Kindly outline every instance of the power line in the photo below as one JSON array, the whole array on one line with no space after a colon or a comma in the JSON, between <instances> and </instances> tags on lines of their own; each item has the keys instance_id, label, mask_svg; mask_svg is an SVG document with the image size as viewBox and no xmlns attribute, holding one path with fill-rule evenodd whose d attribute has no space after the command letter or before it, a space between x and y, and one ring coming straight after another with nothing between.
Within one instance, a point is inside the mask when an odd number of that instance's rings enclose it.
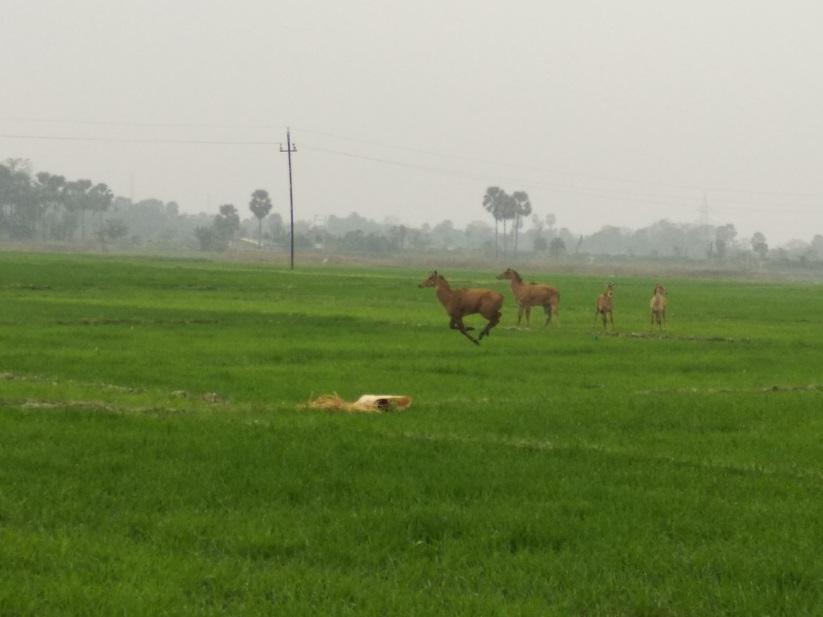
<instances>
[{"instance_id":1,"label":"power line","mask_svg":"<svg viewBox=\"0 0 823 617\"><path fill-rule=\"evenodd\" d=\"M160 128L204 128L227 129L280 129L280 126L272 125L242 124L223 124L201 123L171 122L145 122L123 121L94 120L47 118L14 117L0 118L0 121L32 123L39 124L66 124L115 127Z\"/></svg>"},{"instance_id":2,"label":"power line","mask_svg":"<svg viewBox=\"0 0 823 617\"><path fill-rule=\"evenodd\" d=\"M823 198L823 192L817 193L759 190L742 188L688 184L673 184L651 181L640 181L623 177L582 173L506 161L494 160L455 153L447 153L412 146L395 144L343 135L335 132L311 128L298 127L298 131L345 141L383 148L400 150L430 156L457 159L491 165L519 168L573 179L589 179L593 181L640 185L678 191L691 191L701 194L706 191L714 193L743 193L754 196L802 198ZM260 124L225 124L166 122L134 122L22 117L11 117L0 120L48 124L71 124L97 126L113 126L147 128L201 128L264 130L281 129L278 125ZM20 135L0 135L0 137L86 141L112 141L126 143L214 144L219 145L278 145L279 142L269 141L165 139L98 138L52 137ZM404 165L379 158L346 153L350 157L392 164ZM338 151L333 153L344 155Z\"/></svg>"},{"instance_id":3,"label":"power line","mask_svg":"<svg viewBox=\"0 0 823 617\"><path fill-rule=\"evenodd\" d=\"M266 145L271 146L278 145L280 142L268 141L250 141L203 139L137 138L103 137L73 136L40 135L22 134L12 134L2 133L0 138L11 139L54 141L104 142L156 144L183 144L206 145L246 145L259 146Z\"/></svg>"},{"instance_id":4,"label":"power line","mask_svg":"<svg viewBox=\"0 0 823 617\"><path fill-rule=\"evenodd\" d=\"M595 198L658 205L664 204L687 207L698 197L667 195L633 191L628 192L599 187L586 187L575 183L563 184L540 179L517 177L508 177L496 175L495 179L528 184L545 188L554 192L576 194ZM281 142L262 140L188 139L160 138L135 138L25 134L0 133L0 138L48 141L72 141L77 142L197 145L274 146L280 146ZM304 150L311 151L403 168L477 180L487 181L490 174L482 174L455 169L414 163L315 146L303 146ZM760 191L729 190L728 192L744 192L752 196L784 197L798 199L823 198L823 194L809 193L787 193ZM739 205L738 210L750 212L756 210L749 204L725 201L727 206L714 206L727 210L735 210L734 205ZM720 189L707 189L701 192L725 192ZM540 172L540 167L523 166ZM784 205L774 204L773 206L788 210ZM809 208L817 208L818 204L810 204ZM759 203L760 208L770 205Z\"/></svg>"},{"instance_id":5,"label":"power line","mask_svg":"<svg viewBox=\"0 0 823 617\"><path fill-rule=\"evenodd\" d=\"M621 192L605 189L582 187L578 185L564 185L541 180L496 176L500 179L542 187L554 192L575 194L607 200L638 202L654 205L666 204L687 208L692 207L694 200L686 196L679 197L667 196L663 197L654 194L633 191L629 192ZM482 175L463 171L409 163L378 157L369 156L314 146L303 147L304 151L312 151L399 167L429 172L440 173L472 179L487 180L488 174ZM738 202L723 201L727 206L720 206L719 209L752 212L750 211L761 211L770 204L758 204L761 208L751 208L749 204ZM784 211L789 211L793 209L779 204L772 204L774 208L780 208ZM808 209L819 207L814 204L809 204Z\"/></svg>"}]
</instances>

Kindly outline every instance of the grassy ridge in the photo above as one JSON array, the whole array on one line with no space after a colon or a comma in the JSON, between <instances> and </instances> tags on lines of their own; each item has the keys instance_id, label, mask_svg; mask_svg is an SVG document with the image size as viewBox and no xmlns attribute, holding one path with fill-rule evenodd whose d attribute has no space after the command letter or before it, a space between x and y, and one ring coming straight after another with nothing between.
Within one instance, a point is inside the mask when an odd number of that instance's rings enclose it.
<instances>
[{"instance_id":1,"label":"grassy ridge","mask_svg":"<svg viewBox=\"0 0 823 617\"><path fill-rule=\"evenodd\" d=\"M821 416L821 367L823 336L816 319L823 305L817 286L670 280L671 326L663 337L649 336L647 309L652 279L618 279L614 311L620 336L604 336L592 328L593 302L603 280L565 275L551 279L561 290L561 328L510 330L516 313L509 291L489 272L445 272L454 285L491 286L507 293L503 324L477 349L447 327L447 318L429 290L416 287L424 272L387 269L352 270L312 268L292 273L260 266L190 261L0 254L0 562L0 614L285 614L817 615L821 600ZM362 417L316 414L294 409L311 394L336 390L348 398L377 390L412 394L416 405L405 414Z\"/></svg>"}]
</instances>

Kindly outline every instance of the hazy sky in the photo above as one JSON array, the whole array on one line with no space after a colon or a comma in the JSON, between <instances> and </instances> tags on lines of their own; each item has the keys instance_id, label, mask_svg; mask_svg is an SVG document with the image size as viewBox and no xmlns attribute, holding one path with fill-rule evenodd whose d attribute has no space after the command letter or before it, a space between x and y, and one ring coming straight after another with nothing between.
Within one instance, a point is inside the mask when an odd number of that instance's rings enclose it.
<instances>
[{"instance_id":1,"label":"hazy sky","mask_svg":"<svg viewBox=\"0 0 823 617\"><path fill-rule=\"evenodd\" d=\"M662 217L684 222L698 220L705 193L712 223L735 222L742 236L761 229L773 243L823 232L823 4L816 2L628 1L622 2L363 1L331 2L290 1L0 0L0 80L0 158L29 157L36 168L109 183L117 194L177 200L185 211L216 211L218 204L233 202L246 214L249 193L259 187L271 190L277 212L288 213L287 162L277 148L289 125L299 151L295 156L295 204L299 219L356 211L379 220L389 216L413 224L451 219L460 225L474 219L490 220L479 204L488 185L529 192L536 213L555 213L558 225L589 233L606 224L640 227ZM178 143L187 141L259 143Z\"/></svg>"}]
</instances>

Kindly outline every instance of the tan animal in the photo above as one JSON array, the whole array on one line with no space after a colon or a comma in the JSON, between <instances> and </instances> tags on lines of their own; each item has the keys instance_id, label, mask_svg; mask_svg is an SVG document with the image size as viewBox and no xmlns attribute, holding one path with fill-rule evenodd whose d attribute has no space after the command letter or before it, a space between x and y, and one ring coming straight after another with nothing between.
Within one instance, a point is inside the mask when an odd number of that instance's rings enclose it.
<instances>
[{"instance_id":1,"label":"tan animal","mask_svg":"<svg viewBox=\"0 0 823 617\"><path fill-rule=\"evenodd\" d=\"M476 345L479 341L467 332L474 329L463 324L463 316L478 313L487 319L488 323L479 335L479 340L489 334L492 328L498 324L502 315L500 311L503 303L503 296L497 291L479 288L470 288L452 289L444 277L434 270L426 279L419 284L419 288L435 287L437 296L450 318L450 328L458 330Z\"/></svg>"},{"instance_id":2,"label":"tan animal","mask_svg":"<svg viewBox=\"0 0 823 617\"><path fill-rule=\"evenodd\" d=\"M613 307L614 287L614 283L608 283L606 289L597 297L596 302L594 320L595 324L599 315L602 316L603 326L604 330L606 330L607 320L611 323L612 329L614 328L613 317Z\"/></svg>"},{"instance_id":3,"label":"tan animal","mask_svg":"<svg viewBox=\"0 0 823 617\"><path fill-rule=\"evenodd\" d=\"M511 281L512 291L519 305L517 323L518 327L525 312L527 328L529 326L531 307L536 306L542 306L546 315L546 320L544 327L550 323L553 315L559 319L559 293L557 289L549 285L533 283L524 283L523 278L514 270L510 268L498 275L496 279L507 279Z\"/></svg>"},{"instance_id":4,"label":"tan animal","mask_svg":"<svg viewBox=\"0 0 823 617\"><path fill-rule=\"evenodd\" d=\"M667 303L667 291L661 284L657 284L654 290L654 293L650 301L650 308L651 324L653 327L656 323L661 330L665 322Z\"/></svg>"}]
</instances>

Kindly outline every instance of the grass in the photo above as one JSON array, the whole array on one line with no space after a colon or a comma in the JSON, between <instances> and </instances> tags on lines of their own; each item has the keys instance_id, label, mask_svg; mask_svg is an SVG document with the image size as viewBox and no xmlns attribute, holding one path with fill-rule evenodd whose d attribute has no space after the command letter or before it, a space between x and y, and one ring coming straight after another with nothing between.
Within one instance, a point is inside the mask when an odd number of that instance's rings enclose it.
<instances>
[{"instance_id":1,"label":"grass","mask_svg":"<svg viewBox=\"0 0 823 617\"><path fill-rule=\"evenodd\" d=\"M260 265L188 260L0 253L0 615L693 615L814 615L823 613L822 453L823 331L819 325L823 297L817 285L669 279L670 326L662 335L650 332L646 307L655 279L626 277L616 281L616 337L592 329L593 302L604 280L572 275L547 277L561 289L561 327L511 330L515 311L509 290L489 272L445 272L454 285L491 286L506 292L503 323L478 349L452 330L431 289L416 288L426 272L400 269L301 269L294 273ZM371 416L319 413L296 408L311 395L333 391L351 400L366 392L410 393L416 400L409 412Z\"/></svg>"}]
</instances>

